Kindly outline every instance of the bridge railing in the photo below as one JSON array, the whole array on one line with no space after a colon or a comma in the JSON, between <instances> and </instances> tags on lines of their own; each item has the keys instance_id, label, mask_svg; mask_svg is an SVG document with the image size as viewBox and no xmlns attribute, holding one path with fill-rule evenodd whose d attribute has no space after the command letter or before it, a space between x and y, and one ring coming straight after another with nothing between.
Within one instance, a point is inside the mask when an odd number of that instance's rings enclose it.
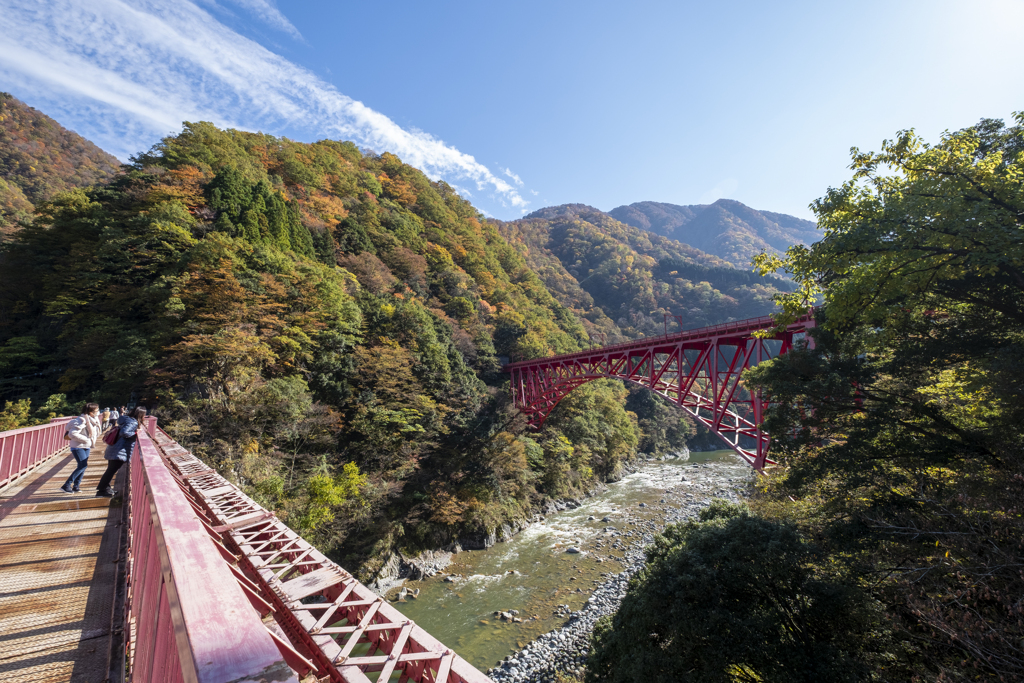
<instances>
[{"instance_id":1,"label":"bridge railing","mask_svg":"<svg viewBox=\"0 0 1024 683\"><path fill-rule=\"evenodd\" d=\"M263 617L286 661L304 679L335 683L383 683L397 678L410 683L491 683L490 679L399 612L381 596L375 594L235 486L160 430L153 430L153 440L170 470L204 522L204 526L235 574L238 584Z\"/></svg>"},{"instance_id":2,"label":"bridge railing","mask_svg":"<svg viewBox=\"0 0 1024 683\"><path fill-rule=\"evenodd\" d=\"M276 681L297 683L297 676L283 659L281 653L170 470L166 466L150 435L156 433L156 419L148 418L146 433L142 430L128 466L126 495L128 527L124 627L128 680L138 682L225 683L229 681Z\"/></svg>"},{"instance_id":3,"label":"bridge railing","mask_svg":"<svg viewBox=\"0 0 1024 683\"><path fill-rule=\"evenodd\" d=\"M71 417L55 418L48 424L22 428L0 432L0 489L11 484L47 461L66 450L67 444L63 438L66 423L72 419Z\"/></svg>"}]
</instances>

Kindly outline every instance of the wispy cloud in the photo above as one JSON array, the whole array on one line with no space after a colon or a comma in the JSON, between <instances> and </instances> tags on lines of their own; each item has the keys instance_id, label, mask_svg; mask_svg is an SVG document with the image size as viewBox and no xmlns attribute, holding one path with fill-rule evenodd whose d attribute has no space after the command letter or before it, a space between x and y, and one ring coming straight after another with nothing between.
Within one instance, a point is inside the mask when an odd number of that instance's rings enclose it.
<instances>
[{"instance_id":1,"label":"wispy cloud","mask_svg":"<svg viewBox=\"0 0 1024 683\"><path fill-rule=\"evenodd\" d=\"M503 172L505 176L510 178L514 181L516 185L522 187L524 184L518 175L512 172L509 168L505 168Z\"/></svg>"},{"instance_id":2,"label":"wispy cloud","mask_svg":"<svg viewBox=\"0 0 1024 683\"><path fill-rule=\"evenodd\" d=\"M289 34L298 39L302 38L301 34L291 22L268 0L228 0L232 3L248 11L262 21Z\"/></svg>"},{"instance_id":3,"label":"wispy cloud","mask_svg":"<svg viewBox=\"0 0 1024 683\"><path fill-rule=\"evenodd\" d=\"M89 133L110 151L123 158L151 145L155 138L177 130L183 120L210 120L220 125L252 130L295 131L311 140L326 137L349 139L378 151L390 151L436 179L468 181L506 207L524 208L528 203L511 184L468 155L425 132L405 130L388 117L347 96L306 69L291 62L226 27L194 3L183 0L54 0L0 0L0 77L75 116L85 117L96 130ZM265 0L234 0L249 8L258 5L275 9Z\"/></svg>"}]
</instances>

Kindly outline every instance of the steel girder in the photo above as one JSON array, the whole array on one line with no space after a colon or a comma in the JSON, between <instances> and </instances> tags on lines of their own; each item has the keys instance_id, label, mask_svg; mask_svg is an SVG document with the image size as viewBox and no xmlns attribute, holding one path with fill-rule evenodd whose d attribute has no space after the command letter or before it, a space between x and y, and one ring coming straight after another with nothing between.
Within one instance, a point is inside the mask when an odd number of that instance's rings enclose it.
<instances>
[{"instance_id":1,"label":"steel girder","mask_svg":"<svg viewBox=\"0 0 1024 683\"><path fill-rule=\"evenodd\" d=\"M779 332L763 338L753 336L756 331L774 328L771 317L756 318L569 354L508 364L503 370L510 372L514 403L538 429L560 400L578 386L599 378L614 378L645 386L680 406L709 429L758 470L774 462L767 458L771 437L761 429L766 401L756 392L750 392L743 385L741 377L743 370L788 352L815 322L810 314Z\"/></svg>"},{"instance_id":2,"label":"steel girder","mask_svg":"<svg viewBox=\"0 0 1024 683\"><path fill-rule=\"evenodd\" d=\"M397 674L401 683L492 683L490 679L378 596L227 480L159 430L153 437L166 463L216 547L226 561L249 602L258 611L288 665L305 679L312 676L323 683L369 683L373 680L387 681Z\"/></svg>"}]
</instances>

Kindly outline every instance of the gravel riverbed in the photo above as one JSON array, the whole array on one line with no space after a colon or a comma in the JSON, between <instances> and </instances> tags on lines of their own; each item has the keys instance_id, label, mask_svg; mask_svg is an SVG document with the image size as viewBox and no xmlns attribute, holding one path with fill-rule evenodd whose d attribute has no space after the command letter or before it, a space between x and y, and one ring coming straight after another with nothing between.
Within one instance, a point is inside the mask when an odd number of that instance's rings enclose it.
<instances>
[{"instance_id":1,"label":"gravel riverbed","mask_svg":"<svg viewBox=\"0 0 1024 683\"><path fill-rule=\"evenodd\" d=\"M626 515L610 522L601 536L578 551L621 560L625 566L623 571L607 575L580 610L565 613L567 620L563 626L539 637L486 672L496 683L555 682L557 671L572 676L581 676L586 665L590 635L597 618L615 612L626 592L629 579L642 568L646 558L644 550L666 525L696 517L700 509L707 506L712 499L719 498L736 502L749 480L747 476L737 477L737 467L713 463L681 467L681 478L673 484L665 483L665 494L660 503L631 507Z\"/></svg>"}]
</instances>

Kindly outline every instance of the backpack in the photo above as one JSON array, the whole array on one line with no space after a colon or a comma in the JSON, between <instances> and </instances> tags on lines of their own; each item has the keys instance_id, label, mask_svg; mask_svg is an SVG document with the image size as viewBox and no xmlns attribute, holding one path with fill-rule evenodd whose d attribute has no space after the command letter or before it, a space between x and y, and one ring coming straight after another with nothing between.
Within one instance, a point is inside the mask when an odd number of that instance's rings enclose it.
<instances>
[{"instance_id":1,"label":"backpack","mask_svg":"<svg viewBox=\"0 0 1024 683\"><path fill-rule=\"evenodd\" d=\"M65 424L65 430L63 435L64 441L68 442L71 440L70 431L70 425L74 420L72 419Z\"/></svg>"}]
</instances>

